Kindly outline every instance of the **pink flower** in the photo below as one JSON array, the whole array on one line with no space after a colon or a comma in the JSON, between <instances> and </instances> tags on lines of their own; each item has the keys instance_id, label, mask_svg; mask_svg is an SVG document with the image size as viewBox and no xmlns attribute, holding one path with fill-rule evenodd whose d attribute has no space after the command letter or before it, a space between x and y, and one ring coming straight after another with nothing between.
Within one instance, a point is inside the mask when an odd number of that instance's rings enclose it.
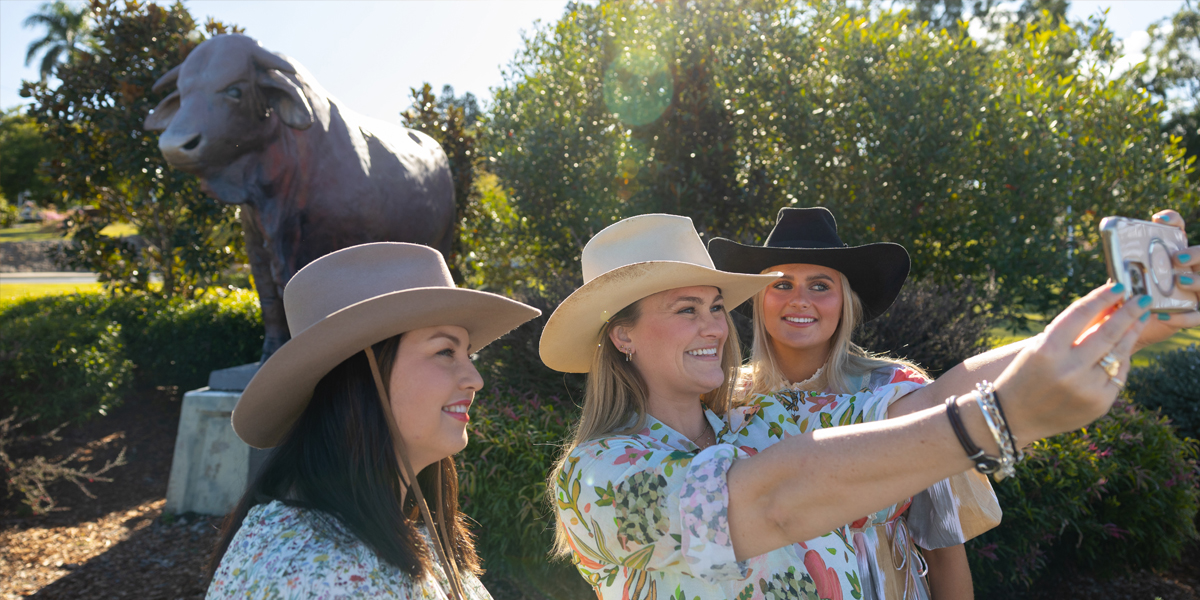
<instances>
[{"instance_id":1,"label":"pink flower","mask_svg":"<svg viewBox=\"0 0 1200 600\"><path fill-rule=\"evenodd\" d=\"M351 575L350 578L351 582L358 583L365 581L365 578L361 576L357 575Z\"/></svg>"},{"instance_id":2,"label":"pink flower","mask_svg":"<svg viewBox=\"0 0 1200 600\"><path fill-rule=\"evenodd\" d=\"M1119 527L1111 523L1107 523L1102 525L1104 532L1111 537L1118 539L1124 539L1124 536L1129 534L1130 532Z\"/></svg>"},{"instance_id":3,"label":"pink flower","mask_svg":"<svg viewBox=\"0 0 1200 600\"><path fill-rule=\"evenodd\" d=\"M835 569L826 567L819 553L815 550L810 550L805 554L804 561L805 567L815 583L819 597L823 600L842 600L842 593L838 576Z\"/></svg>"},{"instance_id":4,"label":"pink flower","mask_svg":"<svg viewBox=\"0 0 1200 600\"><path fill-rule=\"evenodd\" d=\"M626 448L624 455L616 459L613 463L614 465L627 464L633 465L639 460L651 454L653 452L649 450L639 450L632 448Z\"/></svg>"},{"instance_id":5,"label":"pink flower","mask_svg":"<svg viewBox=\"0 0 1200 600\"><path fill-rule=\"evenodd\" d=\"M814 405L809 408L810 413L815 413L821 410L823 407L828 406L832 409L837 407L837 395L829 395L827 396L816 396L811 399Z\"/></svg>"}]
</instances>

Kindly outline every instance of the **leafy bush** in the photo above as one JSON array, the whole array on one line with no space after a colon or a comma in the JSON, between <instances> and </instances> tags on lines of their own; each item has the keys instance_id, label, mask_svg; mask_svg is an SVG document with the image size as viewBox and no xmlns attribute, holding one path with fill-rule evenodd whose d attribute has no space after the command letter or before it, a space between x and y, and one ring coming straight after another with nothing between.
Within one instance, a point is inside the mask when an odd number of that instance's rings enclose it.
<instances>
[{"instance_id":1,"label":"leafy bush","mask_svg":"<svg viewBox=\"0 0 1200 600\"><path fill-rule=\"evenodd\" d=\"M119 404L133 378L133 363L126 358L121 337L122 326L103 311L105 304L96 293L67 296L53 296L15 303L0 313L0 389L5 390L0 403L5 411L16 409L23 415L41 417L40 426L49 427L64 421L82 422Z\"/></svg>"},{"instance_id":2,"label":"leafy bush","mask_svg":"<svg viewBox=\"0 0 1200 600\"><path fill-rule=\"evenodd\" d=\"M591 592L567 561L550 563L548 555L553 539L553 513L545 499L546 478L578 412L574 406L554 396L546 397L533 392L520 392L511 388L503 389L503 382L478 395L472 410L469 445L458 455L462 506L465 513L480 524L478 546L486 567L520 577L555 579L560 584L580 584L578 597Z\"/></svg>"},{"instance_id":3,"label":"leafy bush","mask_svg":"<svg viewBox=\"0 0 1200 600\"><path fill-rule=\"evenodd\" d=\"M253 291L235 290L191 300L180 298L168 300L143 295L113 296L91 293L24 299L0 304L0 388L6 391L0 401L2 410L18 409L23 416L40 418L38 425L47 428L65 420L81 422L116 405L133 384L150 387L168 386L186 390L204 385L210 370L256 361L262 341L261 315Z\"/></svg>"},{"instance_id":4,"label":"leafy bush","mask_svg":"<svg viewBox=\"0 0 1200 600\"><path fill-rule=\"evenodd\" d=\"M1131 397L1140 404L1151 409L1158 408L1172 420L1180 435L1200 440L1200 345L1193 345L1160 355L1149 366L1133 370L1129 377L1127 390Z\"/></svg>"},{"instance_id":5,"label":"leafy bush","mask_svg":"<svg viewBox=\"0 0 1200 600\"><path fill-rule=\"evenodd\" d=\"M925 368L936 377L965 359L990 349L988 330L997 320L989 308L993 295L991 291L980 292L972 282L966 280L955 287L939 285L930 281L915 281L907 284L891 308L878 318L862 325L855 339L856 343L870 351L890 354L913 361Z\"/></svg>"},{"instance_id":6,"label":"leafy bush","mask_svg":"<svg viewBox=\"0 0 1200 600\"><path fill-rule=\"evenodd\" d=\"M1107 415L1087 428L1033 443L1028 458L1017 466L1017 477L994 484L1004 515L1001 525L968 543L968 555L977 590L982 597L1011 598L1043 579L1060 578L1064 571L1078 571L1103 577L1137 569L1166 566L1178 558L1185 544L1197 537L1194 521L1200 496L1197 486L1197 442L1178 438L1164 416L1121 401Z\"/></svg>"},{"instance_id":7,"label":"leafy bush","mask_svg":"<svg viewBox=\"0 0 1200 600\"><path fill-rule=\"evenodd\" d=\"M3 193L0 191L0 228L6 228L15 225L19 219L19 211L17 207L9 202Z\"/></svg>"}]
</instances>

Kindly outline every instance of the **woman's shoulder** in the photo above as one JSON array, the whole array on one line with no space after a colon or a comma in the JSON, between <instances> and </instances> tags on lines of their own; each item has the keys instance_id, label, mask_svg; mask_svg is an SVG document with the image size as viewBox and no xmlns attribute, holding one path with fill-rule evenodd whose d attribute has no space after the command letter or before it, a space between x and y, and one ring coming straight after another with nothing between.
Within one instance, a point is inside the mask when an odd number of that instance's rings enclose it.
<instances>
[{"instance_id":1,"label":"woman's shoulder","mask_svg":"<svg viewBox=\"0 0 1200 600\"><path fill-rule=\"evenodd\" d=\"M416 586L404 572L381 561L335 518L318 511L294 507L278 500L252 507L222 559L208 591L208 598L228 597L252 591L260 597L290 596L302 591L309 597L320 598L379 593L384 590L406 593Z\"/></svg>"}]
</instances>

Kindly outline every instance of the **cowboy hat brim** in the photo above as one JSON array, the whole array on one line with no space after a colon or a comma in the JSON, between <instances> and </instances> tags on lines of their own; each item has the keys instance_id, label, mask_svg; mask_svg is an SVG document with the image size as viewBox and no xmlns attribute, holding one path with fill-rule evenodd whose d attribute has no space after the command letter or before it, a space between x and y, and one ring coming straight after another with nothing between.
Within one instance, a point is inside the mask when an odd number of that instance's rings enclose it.
<instances>
[{"instance_id":1,"label":"cowboy hat brim","mask_svg":"<svg viewBox=\"0 0 1200 600\"><path fill-rule=\"evenodd\" d=\"M864 322L879 316L893 304L902 288L910 269L910 258L904 247L898 244L882 242L852 247L828 248L796 248L749 246L723 238L714 238L709 242L708 249L716 267L723 270L741 273L759 273L774 266L798 263L819 265L835 269L845 275L862 302Z\"/></svg>"},{"instance_id":2,"label":"cowboy hat brim","mask_svg":"<svg viewBox=\"0 0 1200 600\"><path fill-rule=\"evenodd\" d=\"M646 261L615 268L594 278L566 298L549 318L540 340L539 351L542 360L548 367L561 372L584 373L589 372L599 341L600 331L609 319L626 307L643 298L670 289L694 286L712 286L720 288L726 307L737 306L779 277L773 275L730 273L690 263L674 261Z\"/></svg>"},{"instance_id":3,"label":"cowboy hat brim","mask_svg":"<svg viewBox=\"0 0 1200 600\"><path fill-rule=\"evenodd\" d=\"M265 362L246 387L232 415L232 424L236 434L253 448L268 448L278 445L306 407L318 382L337 365L374 344L393 336L419 328L443 325L456 325L466 329L470 338L470 352L476 352L511 330L540 314L537 309L495 294L466 289L446 287L409 288L370 298L343 308L305 329L286 343Z\"/></svg>"}]
</instances>

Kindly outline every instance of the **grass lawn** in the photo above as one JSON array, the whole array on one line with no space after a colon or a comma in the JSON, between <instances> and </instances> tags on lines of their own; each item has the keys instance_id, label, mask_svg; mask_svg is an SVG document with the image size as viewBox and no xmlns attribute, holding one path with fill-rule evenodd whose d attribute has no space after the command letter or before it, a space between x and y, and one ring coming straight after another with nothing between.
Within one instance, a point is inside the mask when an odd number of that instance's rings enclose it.
<instances>
[{"instance_id":1,"label":"grass lawn","mask_svg":"<svg viewBox=\"0 0 1200 600\"><path fill-rule=\"evenodd\" d=\"M37 297L78 292L98 292L101 288L100 283L39 283L35 284L0 282L0 302L30 297Z\"/></svg>"},{"instance_id":2,"label":"grass lawn","mask_svg":"<svg viewBox=\"0 0 1200 600\"><path fill-rule=\"evenodd\" d=\"M33 241L52 240L59 239L63 237L62 233L54 227L46 227L39 223L23 223L10 228L0 229L0 243L10 242Z\"/></svg>"},{"instance_id":3,"label":"grass lawn","mask_svg":"<svg viewBox=\"0 0 1200 600\"><path fill-rule=\"evenodd\" d=\"M1145 348L1133 356L1133 367L1147 366L1155 355L1185 347L1194 344L1200 343L1200 328L1194 328L1189 330L1185 330L1164 341ZM989 331L992 341L992 346L997 347L1027 338L1041 332L1049 322L1049 318L1042 315L1028 314L1029 326L1014 333L1003 326L994 328Z\"/></svg>"}]
</instances>

